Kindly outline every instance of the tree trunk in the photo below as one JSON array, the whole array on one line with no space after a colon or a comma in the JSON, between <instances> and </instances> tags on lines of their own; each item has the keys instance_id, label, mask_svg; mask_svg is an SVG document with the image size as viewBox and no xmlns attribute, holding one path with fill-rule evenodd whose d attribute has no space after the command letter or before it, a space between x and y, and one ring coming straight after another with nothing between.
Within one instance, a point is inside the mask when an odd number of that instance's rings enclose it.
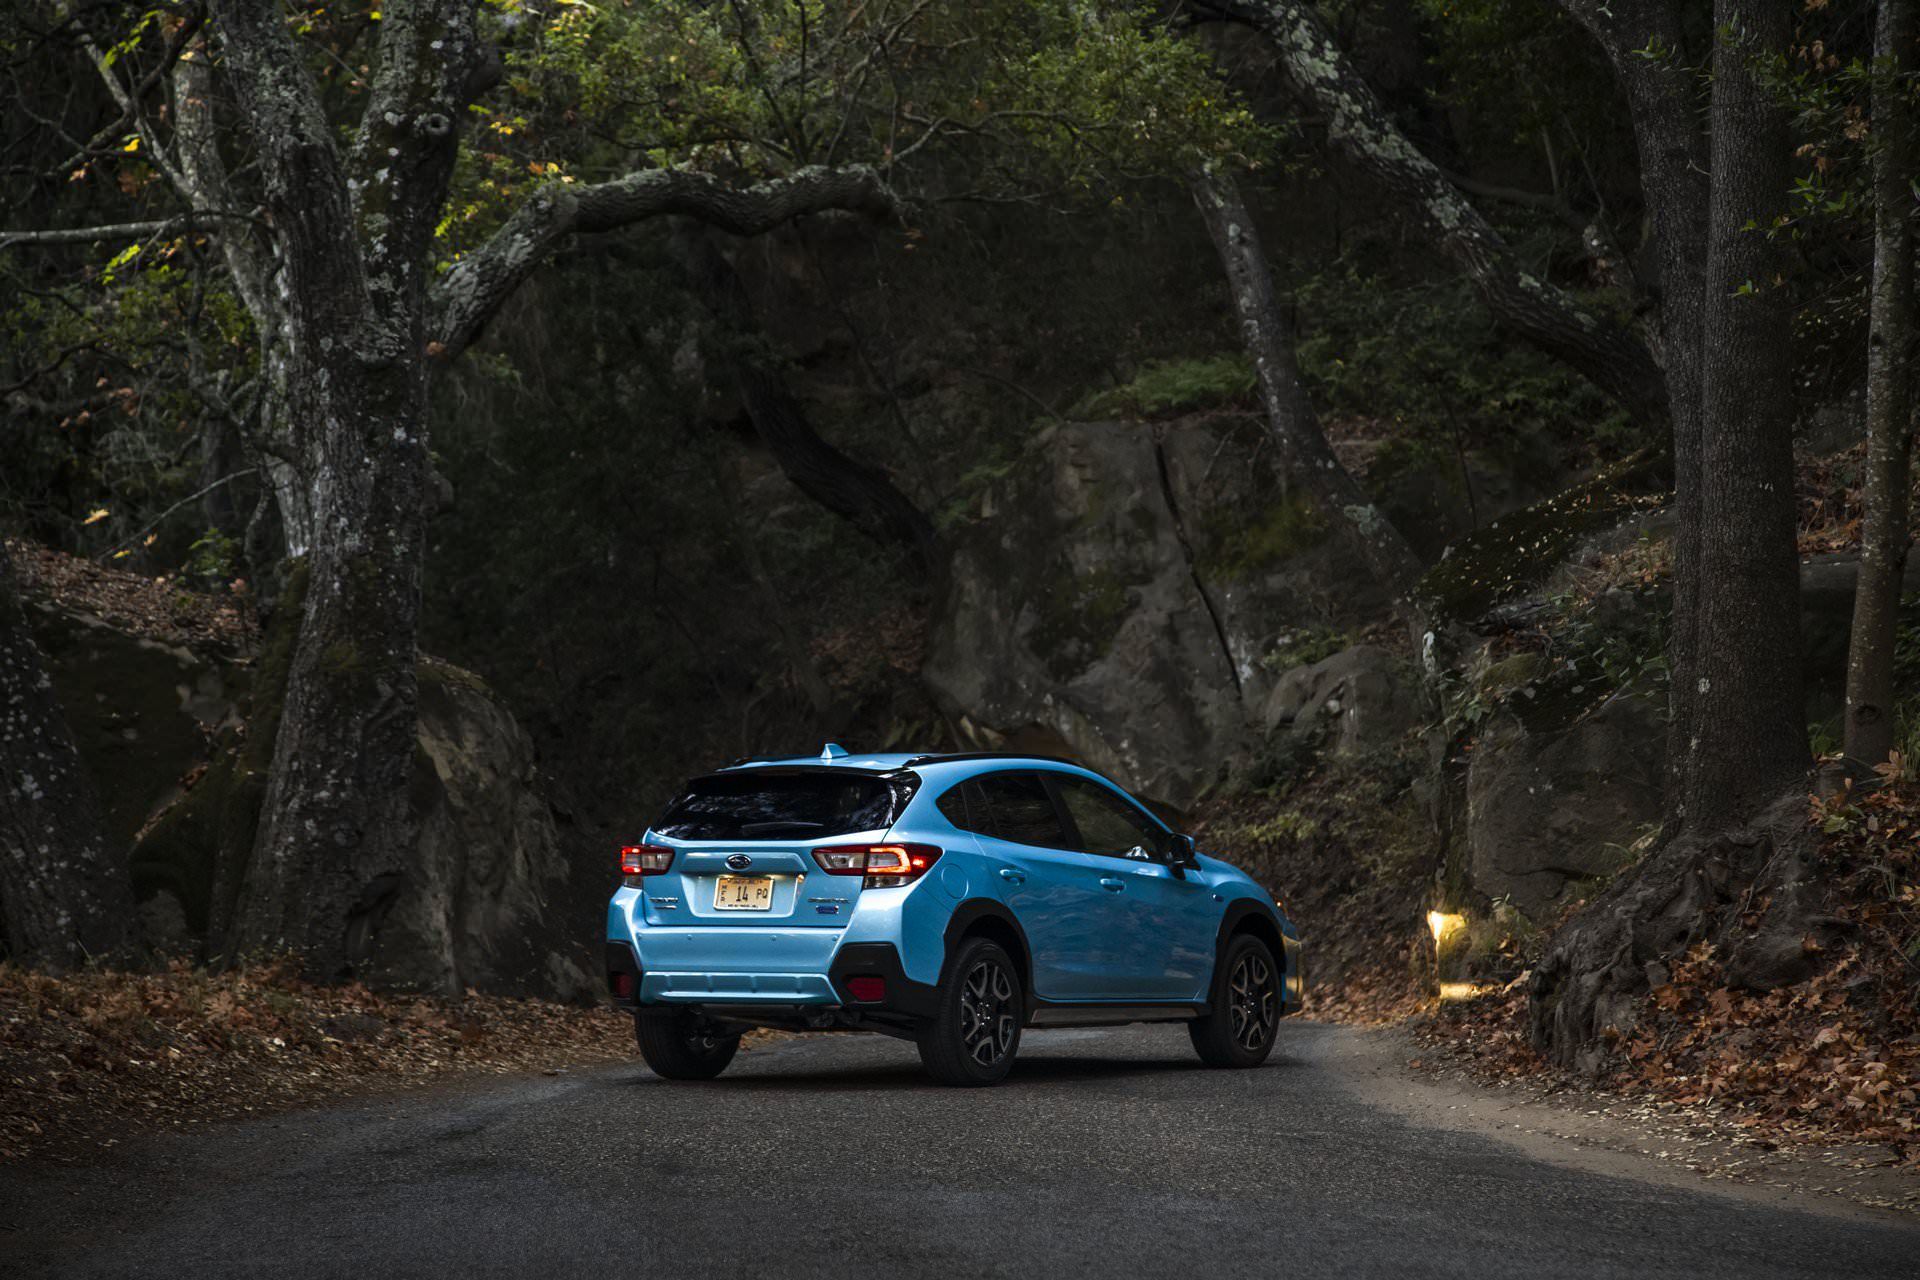
<instances>
[{"instance_id":1,"label":"tree trunk","mask_svg":"<svg viewBox=\"0 0 1920 1280\"><path fill-rule=\"evenodd\" d=\"M1697 625L1701 643L1694 659L1691 722L1682 767L1682 826L1707 835L1740 825L1782 795L1803 791L1808 764L1802 669L1793 446L1792 307L1785 254L1769 233L1784 221L1790 183L1788 118L1755 64L1785 55L1790 21L1788 0L1718 0L1711 125L1712 180L1702 347L1701 491L1699 504L1680 508L1681 523L1698 542Z\"/></svg>"},{"instance_id":2,"label":"tree trunk","mask_svg":"<svg viewBox=\"0 0 1920 1280\"><path fill-rule=\"evenodd\" d=\"M1276 297L1271 271L1256 229L1234 178L1225 172L1197 172L1191 179L1192 191L1227 276L1245 346L1253 364L1270 431L1278 449L1283 482L1303 487L1320 510L1338 522L1376 580L1390 591L1403 612L1411 609L1412 590L1424 569L1412 549L1332 452L1299 374L1289 319Z\"/></svg>"},{"instance_id":3,"label":"tree trunk","mask_svg":"<svg viewBox=\"0 0 1920 1280\"><path fill-rule=\"evenodd\" d=\"M80 759L15 587L9 551L0 541L0 909L4 910L7 950L16 962L58 971L122 954L133 935L134 910L131 885L123 851L108 849L94 785Z\"/></svg>"},{"instance_id":4,"label":"tree trunk","mask_svg":"<svg viewBox=\"0 0 1920 1280\"><path fill-rule=\"evenodd\" d=\"M1670 0L1561 0L1562 6L1594 37L1609 61L1628 104L1636 141L1642 191L1658 275L1652 291L1655 306L1649 317L1652 348L1663 366L1671 415L1676 510L1698 509L1701 498L1701 343L1709 199L1707 135L1698 125L1698 84L1693 61L1685 55L1680 9ZM1668 659L1671 674L1666 836L1679 832L1685 788L1681 773L1692 725L1699 632L1696 594L1700 576L1699 522L1687 522L1675 531L1672 615Z\"/></svg>"},{"instance_id":5,"label":"tree trunk","mask_svg":"<svg viewBox=\"0 0 1920 1280\"><path fill-rule=\"evenodd\" d=\"M1910 540L1910 463L1913 435L1911 362L1916 354L1912 217L1914 200L1908 185L1920 160L1906 81L1914 66L1914 0L1880 0L1875 48L1876 76L1872 119L1875 252L1871 292L1867 398L1868 448L1861 558L1850 645L1846 698L1845 753L1853 763L1868 769L1887 760L1894 743L1894 652L1900 592Z\"/></svg>"},{"instance_id":6,"label":"tree trunk","mask_svg":"<svg viewBox=\"0 0 1920 1280\"><path fill-rule=\"evenodd\" d=\"M1822 936L1836 927L1821 914L1819 886L1808 866L1804 792L1808 755L1803 715L1792 449L1791 308L1782 255L1767 233L1781 220L1789 183L1787 117L1762 82L1760 63L1783 56L1790 27L1787 0L1719 0L1710 123L1712 180L1702 316L1698 497L1680 502L1681 531L1698 553L1675 570L1689 575L1697 632L1678 770L1678 821L1671 839L1556 934L1530 983L1532 1032L1536 1045L1563 1065L1596 1071L1634 1021L1648 986L1660 982L1675 955L1702 938L1716 944L1733 984L1762 990L1811 976Z\"/></svg>"},{"instance_id":7,"label":"tree trunk","mask_svg":"<svg viewBox=\"0 0 1920 1280\"><path fill-rule=\"evenodd\" d=\"M307 585L254 856L241 891L232 947L239 954L292 949L302 954L310 972L326 980L351 974L383 909L411 867L416 834L409 794L417 734L416 637L427 505L426 366L416 358L371 368L348 350L344 359L296 365L290 385L299 406L294 436L312 462L315 540L306 557Z\"/></svg>"},{"instance_id":8,"label":"tree trunk","mask_svg":"<svg viewBox=\"0 0 1920 1280\"><path fill-rule=\"evenodd\" d=\"M1648 349L1629 331L1521 267L1501 237L1439 169L1401 133L1364 79L1356 72L1305 0L1207 0L1206 6L1250 22L1272 40L1280 72L1296 94L1326 118L1329 140L1410 214L1431 243L1465 274L1493 315L1519 335L1594 383L1643 424L1664 425L1669 414L1664 379Z\"/></svg>"},{"instance_id":9,"label":"tree trunk","mask_svg":"<svg viewBox=\"0 0 1920 1280\"><path fill-rule=\"evenodd\" d=\"M428 252L452 174L460 121L502 70L496 53L478 39L479 0L392 0L384 6L360 119L350 138L327 116L306 49L296 41L283 0L212 0L208 30L189 27L170 77L172 138L150 127L104 53L88 48L110 92L134 116L143 154L187 205L165 222L121 225L119 234L194 225L218 210L216 237L232 283L258 327L263 385L249 451L258 456L288 554L300 558L306 587L255 849L246 875L222 874L236 895L228 953L291 947L326 977L348 970L385 896L397 890L414 843L407 794L415 750L415 643L427 502L433 490L426 436L429 371L474 340L507 296L563 238L678 213L742 234L755 234L800 214L832 208L891 215L900 205L872 167L807 167L742 188L694 170L642 169L602 183L544 186L428 291ZM236 97L249 185L242 201L218 143L213 95L223 85ZM268 524L257 511L246 536L251 556ZM72 229L28 236L48 243L77 239Z\"/></svg>"},{"instance_id":10,"label":"tree trunk","mask_svg":"<svg viewBox=\"0 0 1920 1280\"><path fill-rule=\"evenodd\" d=\"M759 330L742 279L706 229L692 229L687 236L690 274L697 290L727 331L721 335L724 363L759 436L790 481L807 496L883 545L902 547L913 555L923 572L930 572L938 559L932 523L879 467L854 459L823 439L808 420L805 410L789 390Z\"/></svg>"},{"instance_id":11,"label":"tree trunk","mask_svg":"<svg viewBox=\"0 0 1920 1280\"><path fill-rule=\"evenodd\" d=\"M479 59L471 6L454 0L388 6L367 113L350 152L343 155L277 6L233 2L218 5L219 28L236 87L260 150L267 200L279 242L285 316L269 352L270 422L284 414L284 474L274 475L291 544L306 554L307 589L253 857L238 900L231 954L296 950L315 977L349 974L381 909L404 879L416 842L409 796L416 736L416 635L428 489L425 249L454 163L454 126Z\"/></svg>"}]
</instances>

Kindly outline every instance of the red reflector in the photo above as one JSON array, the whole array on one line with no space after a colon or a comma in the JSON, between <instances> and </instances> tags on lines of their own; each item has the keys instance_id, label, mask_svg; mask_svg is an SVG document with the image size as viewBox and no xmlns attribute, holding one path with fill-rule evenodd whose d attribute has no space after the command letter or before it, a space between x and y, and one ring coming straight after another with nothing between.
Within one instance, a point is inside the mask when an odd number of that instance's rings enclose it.
<instances>
[{"instance_id":1,"label":"red reflector","mask_svg":"<svg viewBox=\"0 0 1920 1280\"><path fill-rule=\"evenodd\" d=\"M884 978L876 977L849 977L846 983L849 994L853 1000L861 1002L878 1002L886 999L886 987Z\"/></svg>"},{"instance_id":2,"label":"red reflector","mask_svg":"<svg viewBox=\"0 0 1920 1280\"><path fill-rule=\"evenodd\" d=\"M617 998L628 998L632 996L634 988L634 981L632 973L618 972L610 975L612 992Z\"/></svg>"}]
</instances>

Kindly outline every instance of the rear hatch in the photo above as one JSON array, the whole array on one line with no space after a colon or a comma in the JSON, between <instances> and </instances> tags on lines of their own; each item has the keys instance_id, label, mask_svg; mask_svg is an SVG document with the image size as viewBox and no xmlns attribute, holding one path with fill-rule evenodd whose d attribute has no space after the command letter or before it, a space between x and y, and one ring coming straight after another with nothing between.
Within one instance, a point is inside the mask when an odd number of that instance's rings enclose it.
<instances>
[{"instance_id":1,"label":"rear hatch","mask_svg":"<svg viewBox=\"0 0 1920 1280\"><path fill-rule=\"evenodd\" d=\"M846 767L796 765L741 768L692 779L651 830L649 842L676 850L666 873L645 877L646 914L650 923L739 928L761 926L840 928L848 921L863 889L861 875L830 875L812 855L815 848L881 840L919 785L917 775L901 772L883 773Z\"/></svg>"}]
</instances>

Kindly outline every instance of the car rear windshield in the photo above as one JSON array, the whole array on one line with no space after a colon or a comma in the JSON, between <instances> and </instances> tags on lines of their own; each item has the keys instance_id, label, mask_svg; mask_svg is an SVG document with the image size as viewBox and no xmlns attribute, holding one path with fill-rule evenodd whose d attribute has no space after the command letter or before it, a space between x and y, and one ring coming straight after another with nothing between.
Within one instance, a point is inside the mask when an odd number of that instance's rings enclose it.
<instances>
[{"instance_id":1,"label":"car rear windshield","mask_svg":"<svg viewBox=\"0 0 1920 1280\"><path fill-rule=\"evenodd\" d=\"M918 786L919 778L911 774L875 775L836 769L785 770L758 767L693 779L652 829L657 835L668 838L698 840L801 840L886 829L897 819Z\"/></svg>"}]
</instances>

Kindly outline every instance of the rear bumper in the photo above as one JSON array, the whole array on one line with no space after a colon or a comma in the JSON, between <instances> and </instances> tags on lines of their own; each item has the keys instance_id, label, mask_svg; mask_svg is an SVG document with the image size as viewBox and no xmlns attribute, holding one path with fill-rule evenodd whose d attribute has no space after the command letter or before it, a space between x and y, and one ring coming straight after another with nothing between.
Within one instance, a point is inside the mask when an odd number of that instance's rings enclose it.
<instances>
[{"instance_id":1,"label":"rear bumper","mask_svg":"<svg viewBox=\"0 0 1920 1280\"><path fill-rule=\"evenodd\" d=\"M952 912L952 898L924 880L911 886L863 891L853 913L835 927L769 921L747 925L669 924L650 919L642 891L627 886L616 891L609 905L606 936L609 957L622 956L631 969L623 989L613 958L608 961L608 983L617 1005L637 1011L693 1007L714 1016L769 1025L818 1025L826 1014L833 1025L846 1025L839 1013L900 1024L931 1015L945 951L944 928ZM882 1000L856 1000L847 980L877 977L885 987ZM871 983L858 983L861 994L872 994Z\"/></svg>"},{"instance_id":2,"label":"rear bumper","mask_svg":"<svg viewBox=\"0 0 1920 1280\"><path fill-rule=\"evenodd\" d=\"M891 943L848 943L838 946L824 972L690 971L648 968L627 943L609 942L606 954L608 988L615 1006L641 1012L687 1008L722 1017L731 1016L771 1024L818 1021L810 1015L838 1011L857 1016L851 1021L831 1019L844 1025L858 1025L859 1017L916 1020L931 1016L936 1006L936 987L908 979L897 950ZM856 999L848 980L873 977L882 983L884 994L881 999Z\"/></svg>"}]
</instances>

